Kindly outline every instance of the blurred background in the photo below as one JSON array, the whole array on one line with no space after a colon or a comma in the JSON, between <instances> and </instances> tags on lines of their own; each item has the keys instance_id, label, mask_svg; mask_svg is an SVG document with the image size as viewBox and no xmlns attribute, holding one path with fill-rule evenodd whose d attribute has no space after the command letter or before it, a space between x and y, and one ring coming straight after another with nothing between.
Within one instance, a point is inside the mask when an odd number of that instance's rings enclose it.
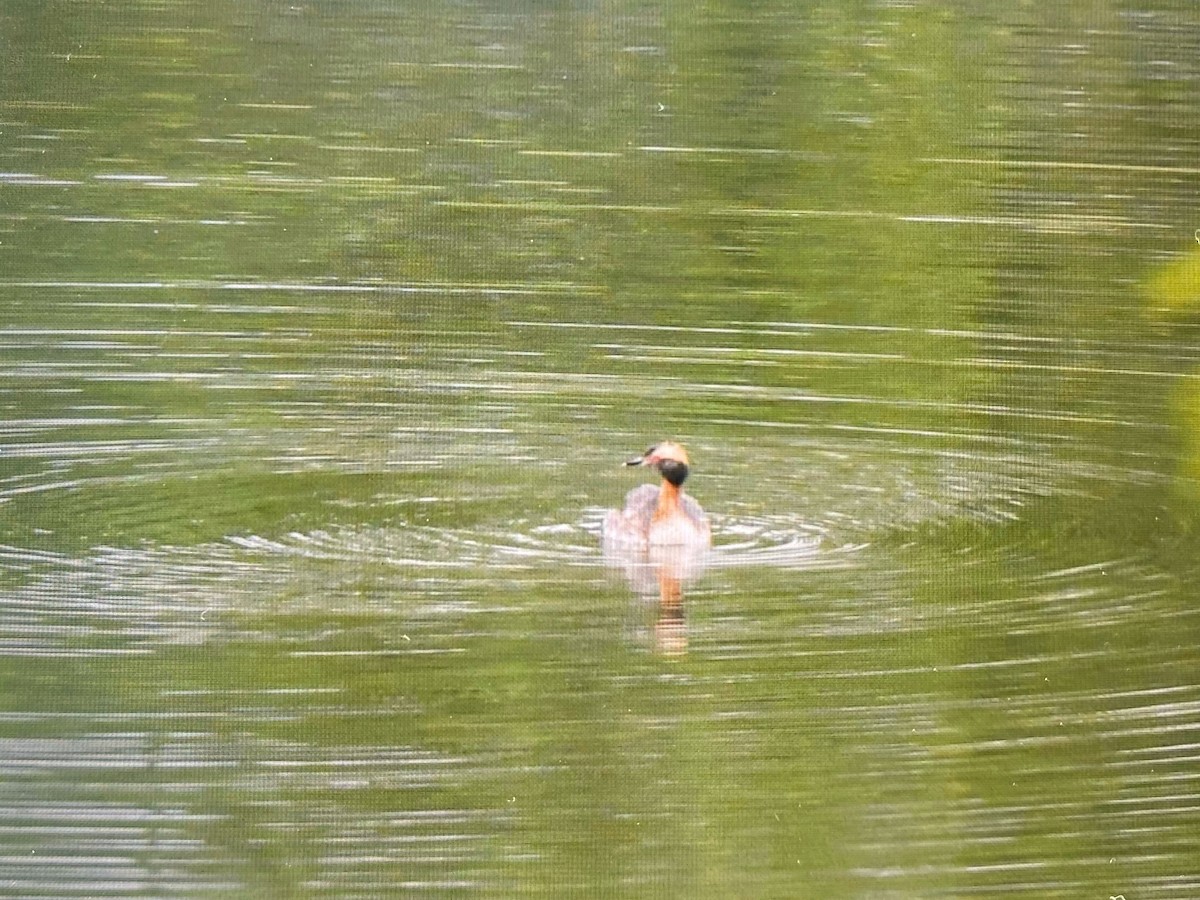
<instances>
[{"instance_id":1,"label":"blurred background","mask_svg":"<svg viewBox=\"0 0 1200 900\"><path fill-rule=\"evenodd\" d=\"M1191 2L974 3L306 2L7 0L0 24L0 896L520 896L1193 898L1200 895L1200 541L1200 10ZM695 464L687 486L713 518L715 562L685 595L685 652L663 653L655 601L601 562L597 523L644 475L619 464L661 437L685 442Z\"/></svg>"}]
</instances>

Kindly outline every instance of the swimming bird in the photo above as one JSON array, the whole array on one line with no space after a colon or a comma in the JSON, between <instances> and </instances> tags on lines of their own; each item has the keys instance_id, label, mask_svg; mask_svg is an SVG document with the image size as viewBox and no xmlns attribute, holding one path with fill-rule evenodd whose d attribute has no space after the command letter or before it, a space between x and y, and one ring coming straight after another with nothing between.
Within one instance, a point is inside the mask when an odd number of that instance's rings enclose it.
<instances>
[{"instance_id":1,"label":"swimming bird","mask_svg":"<svg viewBox=\"0 0 1200 900\"><path fill-rule=\"evenodd\" d=\"M696 501L684 493L681 486L689 473L690 461L684 448L676 442L663 441L650 447L645 453L626 462L626 466L650 466L662 475L661 485L642 485L627 493L623 510L610 510L604 521L603 541L605 549L610 552L672 547L680 547L692 550L705 549L711 545L711 529L707 516Z\"/></svg>"}]
</instances>

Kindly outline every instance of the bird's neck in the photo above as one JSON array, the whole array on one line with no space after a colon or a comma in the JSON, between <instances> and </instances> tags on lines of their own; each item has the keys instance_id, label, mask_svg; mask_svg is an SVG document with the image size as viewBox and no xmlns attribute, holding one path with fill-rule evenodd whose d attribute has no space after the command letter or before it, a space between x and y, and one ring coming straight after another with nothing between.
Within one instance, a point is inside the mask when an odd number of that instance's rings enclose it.
<instances>
[{"instance_id":1,"label":"bird's neck","mask_svg":"<svg viewBox=\"0 0 1200 900\"><path fill-rule=\"evenodd\" d=\"M661 484L653 519L657 520L665 518L675 513L679 509L681 488L664 479Z\"/></svg>"}]
</instances>

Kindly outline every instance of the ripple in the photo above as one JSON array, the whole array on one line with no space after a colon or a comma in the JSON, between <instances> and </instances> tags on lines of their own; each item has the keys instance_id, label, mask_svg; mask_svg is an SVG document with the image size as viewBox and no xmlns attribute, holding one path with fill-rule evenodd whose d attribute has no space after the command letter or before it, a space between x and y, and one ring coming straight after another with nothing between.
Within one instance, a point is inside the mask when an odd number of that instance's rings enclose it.
<instances>
[{"instance_id":1,"label":"ripple","mask_svg":"<svg viewBox=\"0 0 1200 900\"><path fill-rule=\"evenodd\" d=\"M604 582L599 536L603 508L587 508L578 522L520 522L501 527L454 529L415 526L366 528L340 527L270 536L245 534L197 545L99 546L78 557L10 546L0 547L0 567L24 581L0 606L0 646L23 655L56 655L71 643L82 652L143 653L155 645L200 642L229 632L238 616L319 609L325 613L370 609L385 615L440 616L480 610L464 593L561 582L568 568L580 571L572 580ZM801 569L847 565L852 553L866 545L833 542L827 529L788 517L743 515L714 518L714 546L703 569L736 569L756 566ZM398 597L420 597L418 602L403 603Z\"/></svg>"}]
</instances>

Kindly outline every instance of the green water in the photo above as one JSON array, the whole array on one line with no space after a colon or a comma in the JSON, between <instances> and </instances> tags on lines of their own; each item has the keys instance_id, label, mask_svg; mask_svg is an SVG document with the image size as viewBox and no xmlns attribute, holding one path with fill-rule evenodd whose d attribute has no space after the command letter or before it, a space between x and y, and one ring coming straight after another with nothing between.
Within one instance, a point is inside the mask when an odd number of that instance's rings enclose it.
<instances>
[{"instance_id":1,"label":"green water","mask_svg":"<svg viewBox=\"0 0 1200 900\"><path fill-rule=\"evenodd\" d=\"M1199 482L1200 470L1199 17L1190 4L794 4L6 3L0 18L0 836L0 896L509 896L1190 898L1200 896ZM687 444L695 465L687 486L713 519L715 553L670 623L650 589L600 557L598 522L643 476L619 463L664 436Z\"/></svg>"}]
</instances>

